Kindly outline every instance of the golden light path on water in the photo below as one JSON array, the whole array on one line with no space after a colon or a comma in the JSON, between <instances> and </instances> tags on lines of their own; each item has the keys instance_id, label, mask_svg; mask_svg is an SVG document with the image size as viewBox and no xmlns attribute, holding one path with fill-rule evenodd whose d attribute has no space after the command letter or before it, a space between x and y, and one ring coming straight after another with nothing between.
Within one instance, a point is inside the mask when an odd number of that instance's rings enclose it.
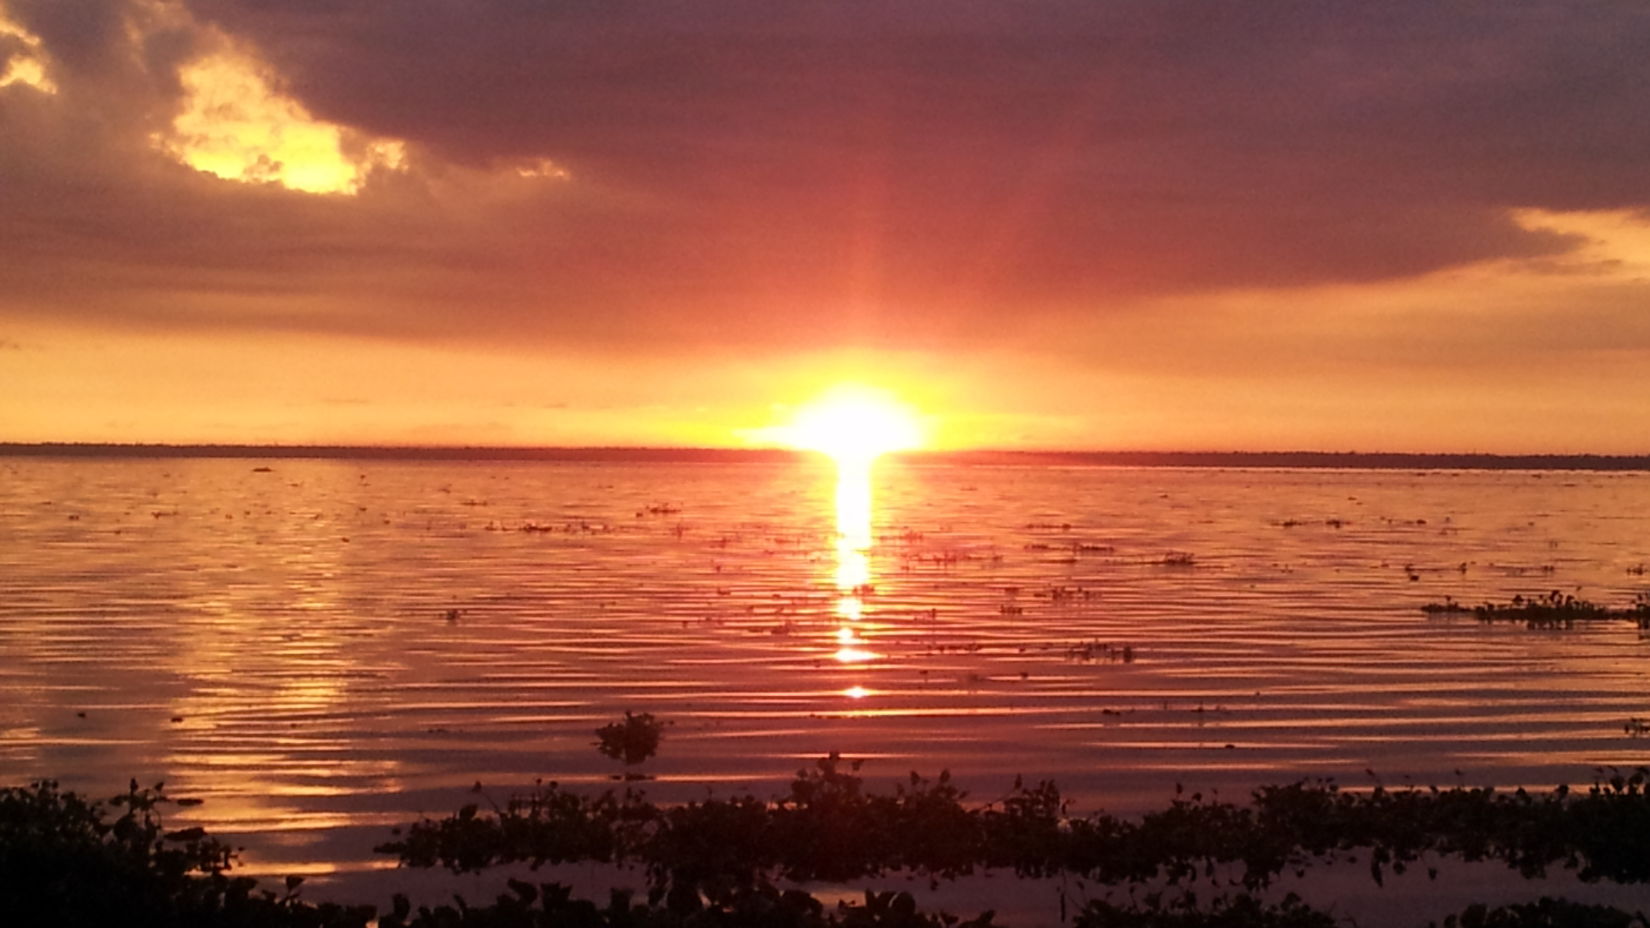
<instances>
[{"instance_id":1,"label":"golden light path on water","mask_svg":"<svg viewBox=\"0 0 1650 928\"><path fill-rule=\"evenodd\" d=\"M835 582L838 592L836 611L842 622L836 632L838 646L833 659L842 664L858 664L874 660L878 656L869 649L862 630L866 617L866 599L874 591L870 563L870 549L874 540L872 531L873 497L871 475L874 459L851 457L838 460L835 495L837 528ZM856 683L843 692L851 698L862 699L870 693L862 684Z\"/></svg>"}]
</instances>

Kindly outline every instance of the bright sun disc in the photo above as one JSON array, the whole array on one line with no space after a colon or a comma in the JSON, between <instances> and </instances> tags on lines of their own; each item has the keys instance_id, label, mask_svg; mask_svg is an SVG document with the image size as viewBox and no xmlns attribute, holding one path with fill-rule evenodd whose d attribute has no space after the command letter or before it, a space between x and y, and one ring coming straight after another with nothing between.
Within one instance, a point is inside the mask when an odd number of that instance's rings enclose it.
<instances>
[{"instance_id":1,"label":"bright sun disc","mask_svg":"<svg viewBox=\"0 0 1650 928\"><path fill-rule=\"evenodd\" d=\"M818 400L801 409L791 424L779 430L780 437L790 447L824 453L840 462L867 463L884 453L916 448L922 444L922 431L914 414L904 405L884 392L861 387L844 387L834 389Z\"/></svg>"}]
</instances>

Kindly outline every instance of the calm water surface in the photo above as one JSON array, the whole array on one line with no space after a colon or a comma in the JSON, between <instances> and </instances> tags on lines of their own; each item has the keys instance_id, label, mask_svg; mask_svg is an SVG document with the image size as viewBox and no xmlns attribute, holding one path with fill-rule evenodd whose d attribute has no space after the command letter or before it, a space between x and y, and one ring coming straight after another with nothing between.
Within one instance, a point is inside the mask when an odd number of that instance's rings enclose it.
<instances>
[{"instance_id":1,"label":"calm water surface","mask_svg":"<svg viewBox=\"0 0 1650 928\"><path fill-rule=\"evenodd\" d=\"M744 790L776 794L796 769L831 750L862 759L871 784L947 767L981 799L1000 794L1016 774L1056 780L1081 810L1134 811L1165 802L1175 782L1240 798L1251 785L1328 775L1350 786L1402 782L1540 787L1587 780L1596 766L1650 764L1650 740L1627 733L1629 719L1650 717L1650 639L1626 621L1553 632L1424 616L1418 607L1448 596L1467 603L1561 590L1619 607L1650 588L1650 474L969 467L881 463L865 487L821 464L388 463L215 460L12 461L0 463L0 782L52 777L102 796L135 776L207 802L172 815L244 843L251 873L307 873L345 887L392 863L370 853L392 825L457 808L477 782L500 799L537 778L606 785L618 766L592 749L592 730L632 709L669 722L649 790L662 800Z\"/></svg>"}]
</instances>

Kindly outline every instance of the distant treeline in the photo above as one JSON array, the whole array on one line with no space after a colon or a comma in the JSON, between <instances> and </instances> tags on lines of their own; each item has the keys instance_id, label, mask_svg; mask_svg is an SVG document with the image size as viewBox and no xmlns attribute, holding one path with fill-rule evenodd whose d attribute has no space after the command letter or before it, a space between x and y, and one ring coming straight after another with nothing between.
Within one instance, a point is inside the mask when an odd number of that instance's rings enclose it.
<instances>
[{"instance_id":1,"label":"distant treeline","mask_svg":"<svg viewBox=\"0 0 1650 928\"><path fill-rule=\"evenodd\" d=\"M1537 454L1509 455L1474 453L1427 453L1283 451L1248 452L1188 451L966 451L927 455L909 455L916 459L931 457L950 462L974 464L1028 464L1050 466L1106 466L1145 467L1372 469L1419 470L1433 469L1639 471L1650 470L1650 455Z\"/></svg>"},{"instance_id":2,"label":"distant treeline","mask_svg":"<svg viewBox=\"0 0 1650 928\"><path fill-rule=\"evenodd\" d=\"M897 456L910 462L979 465L1255 468L1646 471L1650 471L1650 455L1532 454L1528 455L1293 451L1241 452L1199 451L981 451L907 452ZM0 443L0 457L301 459L487 461L743 463L789 462L810 456L808 452L770 448L420 446L48 443Z\"/></svg>"},{"instance_id":3,"label":"distant treeline","mask_svg":"<svg viewBox=\"0 0 1650 928\"><path fill-rule=\"evenodd\" d=\"M750 449L647 447L393 446L307 445L160 444L51 443L0 443L0 456L99 458L182 458L494 461L743 463L747 462L789 462L805 457L808 453L784 449Z\"/></svg>"}]
</instances>

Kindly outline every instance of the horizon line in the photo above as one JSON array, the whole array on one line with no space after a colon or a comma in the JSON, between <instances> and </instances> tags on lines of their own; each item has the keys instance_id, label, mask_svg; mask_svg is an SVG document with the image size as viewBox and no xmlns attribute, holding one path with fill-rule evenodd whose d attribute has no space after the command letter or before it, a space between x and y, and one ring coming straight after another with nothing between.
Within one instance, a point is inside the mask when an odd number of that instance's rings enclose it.
<instances>
[{"instance_id":1,"label":"horizon line","mask_svg":"<svg viewBox=\"0 0 1650 928\"><path fill-rule=\"evenodd\" d=\"M753 462L802 459L819 452L771 446L744 447L615 445L466 445L186 442L0 442L0 457L213 458L496 460L706 462ZM1141 466L1256 466L1318 468L1350 467L1396 469L1422 466L1443 469L1517 469L1650 470L1650 453L1622 454L1587 452L1454 452L1282 450L977 449L922 449L888 453L891 458L970 464L1075 464Z\"/></svg>"}]
</instances>

